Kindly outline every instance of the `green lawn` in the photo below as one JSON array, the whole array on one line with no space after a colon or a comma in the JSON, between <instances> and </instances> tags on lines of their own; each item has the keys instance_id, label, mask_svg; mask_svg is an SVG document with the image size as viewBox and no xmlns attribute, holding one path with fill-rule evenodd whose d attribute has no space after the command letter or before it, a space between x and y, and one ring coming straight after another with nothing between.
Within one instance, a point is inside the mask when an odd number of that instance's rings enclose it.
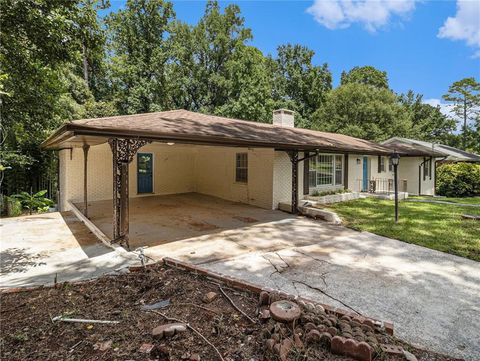
<instances>
[{"instance_id":1,"label":"green lawn","mask_svg":"<svg viewBox=\"0 0 480 361\"><path fill-rule=\"evenodd\" d=\"M382 200L370 198L356 200L327 206L336 212L344 221L347 226L356 229L370 232L437 250L480 261L480 221L462 219L461 214L471 214L480 215L480 208L451 205L400 201L399 206L400 219L398 224L394 224L394 202L389 200Z\"/></svg>"},{"instance_id":2,"label":"green lawn","mask_svg":"<svg viewBox=\"0 0 480 361\"><path fill-rule=\"evenodd\" d=\"M480 205L480 197L470 197L462 198L442 197L438 197L418 196L409 196L409 199L418 199L431 200L435 200L446 201L456 203L471 204L475 204Z\"/></svg>"}]
</instances>

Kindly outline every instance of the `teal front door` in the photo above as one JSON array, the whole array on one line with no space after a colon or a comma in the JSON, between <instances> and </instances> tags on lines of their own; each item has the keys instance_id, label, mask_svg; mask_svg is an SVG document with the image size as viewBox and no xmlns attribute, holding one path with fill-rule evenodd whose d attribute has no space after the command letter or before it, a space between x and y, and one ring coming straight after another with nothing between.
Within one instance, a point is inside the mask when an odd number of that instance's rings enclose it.
<instances>
[{"instance_id":1,"label":"teal front door","mask_svg":"<svg viewBox=\"0 0 480 361\"><path fill-rule=\"evenodd\" d=\"M362 190L363 192L367 192L368 190L368 157L363 157L363 174L362 181L363 179L362 186Z\"/></svg>"},{"instance_id":2,"label":"teal front door","mask_svg":"<svg viewBox=\"0 0 480 361\"><path fill-rule=\"evenodd\" d=\"M153 193L153 153L137 153L137 193Z\"/></svg>"}]
</instances>

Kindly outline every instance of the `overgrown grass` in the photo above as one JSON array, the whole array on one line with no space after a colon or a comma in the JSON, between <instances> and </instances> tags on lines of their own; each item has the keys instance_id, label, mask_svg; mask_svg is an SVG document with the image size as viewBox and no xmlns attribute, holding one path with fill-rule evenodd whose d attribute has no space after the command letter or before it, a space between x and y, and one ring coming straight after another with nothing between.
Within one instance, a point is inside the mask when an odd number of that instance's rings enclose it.
<instances>
[{"instance_id":1,"label":"overgrown grass","mask_svg":"<svg viewBox=\"0 0 480 361\"><path fill-rule=\"evenodd\" d=\"M453 205L425 203L403 201L399 202L399 212L400 216L398 225L394 223L394 202L389 200L380 200L372 198L368 198L334 204L327 206L341 216L347 226L356 229L373 233L464 257L480 262L480 221L462 219L461 214L471 214L480 215L480 208L472 207L464 207Z\"/></svg>"},{"instance_id":2,"label":"overgrown grass","mask_svg":"<svg viewBox=\"0 0 480 361\"><path fill-rule=\"evenodd\" d=\"M463 198L457 197L459 198L447 197L438 197L418 196L409 196L409 199L418 199L431 200L435 200L446 201L455 203L472 204L476 204L480 205L480 197L467 197Z\"/></svg>"}]
</instances>

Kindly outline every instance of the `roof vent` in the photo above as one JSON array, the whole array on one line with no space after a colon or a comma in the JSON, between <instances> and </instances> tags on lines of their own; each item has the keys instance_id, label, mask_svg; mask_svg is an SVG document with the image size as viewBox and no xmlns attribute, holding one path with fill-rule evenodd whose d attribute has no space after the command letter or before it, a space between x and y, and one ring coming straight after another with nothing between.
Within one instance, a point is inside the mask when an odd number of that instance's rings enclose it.
<instances>
[{"instance_id":1,"label":"roof vent","mask_svg":"<svg viewBox=\"0 0 480 361\"><path fill-rule=\"evenodd\" d=\"M293 111L286 109L279 109L273 111L273 125L281 126L286 127L294 127L294 111Z\"/></svg>"}]
</instances>

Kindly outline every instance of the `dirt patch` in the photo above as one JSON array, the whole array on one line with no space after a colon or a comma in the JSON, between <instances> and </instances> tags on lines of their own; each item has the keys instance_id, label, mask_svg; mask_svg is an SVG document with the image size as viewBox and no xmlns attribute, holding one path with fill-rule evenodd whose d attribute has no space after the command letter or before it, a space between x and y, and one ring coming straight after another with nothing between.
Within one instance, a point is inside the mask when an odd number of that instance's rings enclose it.
<instances>
[{"instance_id":1,"label":"dirt patch","mask_svg":"<svg viewBox=\"0 0 480 361\"><path fill-rule=\"evenodd\" d=\"M258 222L258 220L250 217L236 216L231 217L235 219L236 219L244 223L254 223Z\"/></svg>"},{"instance_id":2,"label":"dirt patch","mask_svg":"<svg viewBox=\"0 0 480 361\"><path fill-rule=\"evenodd\" d=\"M187 321L215 346L226 360L276 360L274 356L266 350L265 343L275 322L271 320L261 323L257 314L258 299L255 295L239 292L223 287L228 296L241 310L254 319L254 323L235 309L219 290L218 285L204 278L188 272L158 266L148 270L116 276L107 276L89 283L75 284L64 284L56 288L40 289L17 293L1 294L1 358L7 360L110 360L114 359L157 360L189 360L195 354L199 355L201 360L219 360L218 354L201 337L189 330L176 334L169 338L157 339L152 336L153 329L168 322L159 314L142 310L142 306L168 300L170 304L158 310L169 317ZM318 345L300 350L292 349L287 360L350 360L347 358L333 355L325 348ZM119 324L107 324L52 322L54 316L75 318L119 321ZM433 353L408 347L421 360L453 360ZM208 292L216 292L217 296L208 305L202 301ZM395 359L382 354L382 360ZM289 332L284 326L283 332Z\"/></svg>"}]
</instances>

